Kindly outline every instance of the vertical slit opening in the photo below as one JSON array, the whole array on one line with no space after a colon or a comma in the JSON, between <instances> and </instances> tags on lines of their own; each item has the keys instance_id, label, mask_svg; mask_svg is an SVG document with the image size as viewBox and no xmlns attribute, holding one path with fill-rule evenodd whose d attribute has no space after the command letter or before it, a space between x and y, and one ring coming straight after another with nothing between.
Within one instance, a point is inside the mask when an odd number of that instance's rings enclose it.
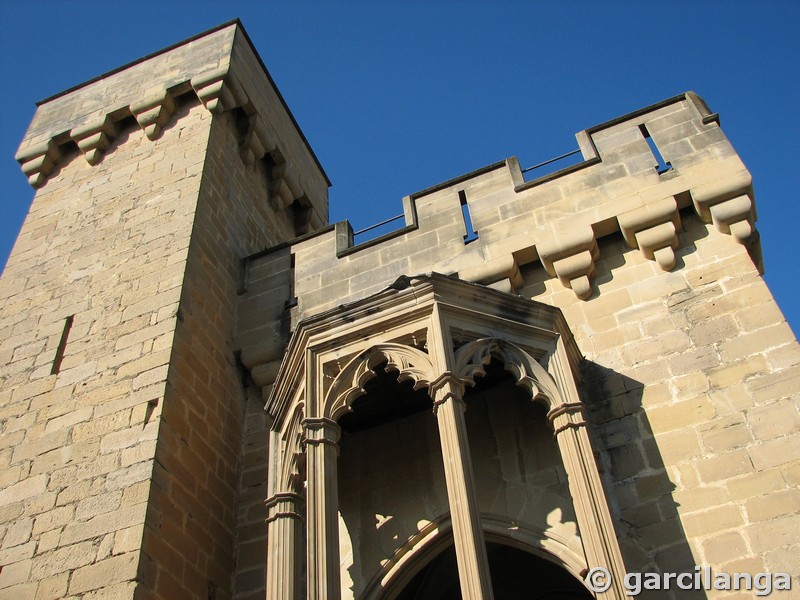
<instances>
[{"instance_id":1,"label":"vertical slit opening","mask_svg":"<svg viewBox=\"0 0 800 600\"><path fill-rule=\"evenodd\" d=\"M297 300L295 289L295 254L291 252L290 257L290 261L288 282L289 286L289 298L286 302L286 308L291 308L297 305L298 301Z\"/></svg>"},{"instance_id":2,"label":"vertical slit opening","mask_svg":"<svg viewBox=\"0 0 800 600\"><path fill-rule=\"evenodd\" d=\"M462 212L462 216L465 227L464 242L468 243L478 238L478 234L473 225L472 222L466 197L465 191L461 189L458 193Z\"/></svg>"},{"instance_id":3,"label":"vertical slit opening","mask_svg":"<svg viewBox=\"0 0 800 600\"><path fill-rule=\"evenodd\" d=\"M74 314L66 318L64 327L51 370L51 375L58 374L62 363L68 338L74 319Z\"/></svg>"},{"instance_id":4,"label":"vertical slit opening","mask_svg":"<svg viewBox=\"0 0 800 600\"><path fill-rule=\"evenodd\" d=\"M659 174L660 174L672 169L671 163L665 161L649 132L645 124L640 124L639 127L640 131L647 142L651 152L656 160L657 164L655 168Z\"/></svg>"}]
</instances>

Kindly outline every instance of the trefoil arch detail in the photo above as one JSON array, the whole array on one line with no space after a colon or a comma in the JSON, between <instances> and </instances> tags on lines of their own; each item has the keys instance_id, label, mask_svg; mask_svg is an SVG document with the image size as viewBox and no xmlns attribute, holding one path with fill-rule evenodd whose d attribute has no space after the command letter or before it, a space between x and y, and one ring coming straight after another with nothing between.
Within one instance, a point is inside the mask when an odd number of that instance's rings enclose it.
<instances>
[{"instance_id":1,"label":"trefoil arch detail","mask_svg":"<svg viewBox=\"0 0 800 600\"><path fill-rule=\"evenodd\" d=\"M429 386L434 376L433 366L429 356L424 352L414 347L396 343L382 343L373 346L354 357L348 363L336 377L325 398L323 406L324 416L335 421L352 409L352 403L367 392L363 386L377 375L374 370L381 362L386 362L386 371L398 373L398 382L412 381L415 391Z\"/></svg>"},{"instance_id":2,"label":"trefoil arch detail","mask_svg":"<svg viewBox=\"0 0 800 600\"><path fill-rule=\"evenodd\" d=\"M475 377L486 375L485 367L495 358L502 361L505 369L515 378L516 384L529 392L532 400L542 403L549 412L563 405L564 401L554 379L536 359L517 345L501 338L482 338L467 344L458 349L455 355L455 373L466 385L472 387L476 384Z\"/></svg>"}]
</instances>

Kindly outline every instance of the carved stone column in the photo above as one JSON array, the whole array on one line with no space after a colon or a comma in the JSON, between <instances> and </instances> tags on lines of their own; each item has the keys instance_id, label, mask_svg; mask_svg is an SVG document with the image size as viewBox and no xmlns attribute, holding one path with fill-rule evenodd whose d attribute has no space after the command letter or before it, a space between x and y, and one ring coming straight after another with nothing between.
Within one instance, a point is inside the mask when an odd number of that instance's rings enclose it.
<instances>
[{"instance_id":1,"label":"carved stone column","mask_svg":"<svg viewBox=\"0 0 800 600\"><path fill-rule=\"evenodd\" d=\"M430 384L430 394L434 401L434 410L437 418L454 540L462 598L466 600L491 600L493 595L486 548L478 510L474 478L464 416L465 404L463 399L464 385L450 373L446 373Z\"/></svg>"},{"instance_id":2,"label":"carved stone column","mask_svg":"<svg viewBox=\"0 0 800 600\"><path fill-rule=\"evenodd\" d=\"M338 485L337 474L338 442L340 435L340 428L335 421L324 418L308 418L304 420L307 463L307 494L306 511L307 533L307 600L334 600L340 598L340 569L338 527Z\"/></svg>"},{"instance_id":3,"label":"carved stone column","mask_svg":"<svg viewBox=\"0 0 800 600\"><path fill-rule=\"evenodd\" d=\"M613 584L606 592L597 594L598 598L621 600L626 597L624 585L625 568L616 543L616 536L595 462L581 402L569 402L557 406L549 411L548 418L552 423L561 454L568 474L568 482L574 505L589 568L603 567L609 570Z\"/></svg>"},{"instance_id":4,"label":"carved stone column","mask_svg":"<svg viewBox=\"0 0 800 600\"><path fill-rule=\"evenodd\" d=\"M267 569L267 600L292 600L300 596L299 573L300 529L304 520L300 511L303 501L302 497L292 492L284 492L275 494L266 501L268 536Z\"/></svg>"}]
</instances>

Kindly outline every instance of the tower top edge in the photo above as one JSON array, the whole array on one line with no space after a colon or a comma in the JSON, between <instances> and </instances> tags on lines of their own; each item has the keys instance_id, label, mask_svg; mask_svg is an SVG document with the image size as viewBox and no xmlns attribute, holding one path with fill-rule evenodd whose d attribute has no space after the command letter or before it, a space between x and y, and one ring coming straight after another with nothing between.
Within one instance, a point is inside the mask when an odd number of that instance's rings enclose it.
<instances>
[{"instance_id":1,"label":"tower top edge","mask_svg":"<svg viewBox=\"0 0 800 600\"><path fill-rule=\"evenodd\" d=\"M36 102L36 106L39 107L66 95L70 94L99 81L109 78L119 73L127 70L135 66L171 52L179 48L228 28L241 28L244 32L244 27L240 19L236 18L194 35L175 43L122 65L50 96Z\"/></svg>"},{"instance_id":2,"label":"tower top edge","mask_svg":"<svg viewBox=\"0 0 800 600\"><path fill-rule=\"evenodd\" d=\"M293 153L284 146L289 142L300 154L292 160L300 160L316 171L324 186L330 186L330 182L308 141L239 19L235 19L96 77L37 103L37 109L15 156L34 187L40 187L46 179L46 164L58 161L60 146L72 140L84 151L100 135L110 138L115 135L116 123L133 116L152 139L158 136L161 121L168 120L176 97L192 91L213 114L239 108L250 118L255 129L256 152L272 151L280 139L281 154Z\"/></svg>"}]
</instances>

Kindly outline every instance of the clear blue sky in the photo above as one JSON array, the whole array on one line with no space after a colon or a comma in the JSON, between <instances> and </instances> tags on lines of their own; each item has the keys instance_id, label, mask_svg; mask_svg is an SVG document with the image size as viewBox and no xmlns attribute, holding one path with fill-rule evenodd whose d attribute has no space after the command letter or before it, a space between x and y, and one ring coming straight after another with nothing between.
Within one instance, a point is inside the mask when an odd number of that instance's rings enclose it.
<instances>
[{"instance_id":1,"label":"clear blue sky","mask_svg":"<svg viewBox=\"0 0 800 600\"><path fill-rule=\"evenodd\" d=\"M0 95L0 180L4 195L0 208L0 262L4 263L34 194L13 158L34 110L34 102L233 18L240 18L331 180L331 220L350 219L356 230L402 212L401 197L514 154L525 167L577 148L574 132L688 90L697 91L721 117L722 127L753 174L768 283L794 330L800 332L800 289L797 266L800 208L797 190L800 80L800 1L631 2L294 2L137 2L51 1L23 2L0 0L2 91Z\"/></svg>"}]
</instances>

